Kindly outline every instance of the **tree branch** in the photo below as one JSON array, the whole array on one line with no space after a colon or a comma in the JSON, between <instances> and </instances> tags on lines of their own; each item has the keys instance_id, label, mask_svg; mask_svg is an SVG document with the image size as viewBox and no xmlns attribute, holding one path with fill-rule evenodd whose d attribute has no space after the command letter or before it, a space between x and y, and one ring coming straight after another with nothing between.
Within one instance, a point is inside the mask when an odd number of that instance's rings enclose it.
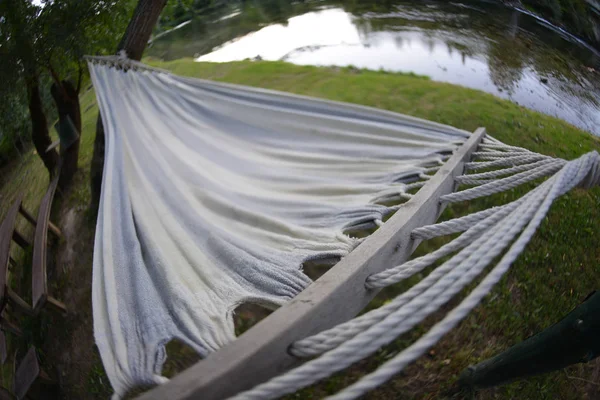
<instances>
[{"instance_id":1,"label":"tree branch","mask_svg":"<svg viewBox=\"0 0 600 400\"><path fill-rule=\"evenodd\" d=\"M68 96L62 84L59 76L52 66L50 60L48 60L48 62L47 66L49 70L52 77L61 93L61 94L64 98L68 98Z\"/></svg>"}]
</instances>

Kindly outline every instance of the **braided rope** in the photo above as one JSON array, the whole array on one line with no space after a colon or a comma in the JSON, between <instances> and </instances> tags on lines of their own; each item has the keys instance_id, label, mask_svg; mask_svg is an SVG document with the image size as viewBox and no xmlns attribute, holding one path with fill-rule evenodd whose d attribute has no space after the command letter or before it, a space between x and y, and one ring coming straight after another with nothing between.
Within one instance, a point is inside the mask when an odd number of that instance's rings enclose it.
<instances>
[{"instance_id":1,"label":"braided rope","mask_svg":"<svg viewBox=\"0 0 600 400\"><path fill-rule=\"evenodd\" d=\"M423 320L428 315L436 310L478 274L482 268L476 268L471 272L472 267L481 265L491 254L499 252L502 245L511 230L516 234L521 212L515 213L494 230L490 230L481 238L469 245L472 252L466 257L462 251L445 264L452 264L450 272L428 289L399 309L378 323L334 349L284 375L277 377L266 383L258 386L250 391L234 398L236 399L264 399L278 397L315 382L333 373L349 366L354 362L364 358Z\"/></svg>"},{"instance_id":2,"label":"braided rope","mask_svg":"<svg viewBox=\"0 0 600 400\"><path fill-rule=\"evenodd\" d=\"M472 170L492 168L506 166L512 167L512 166L530 163L545 159L552 158L550 157L534 153L530 155L521 155L512 157L508 157L497 160L485 162L471 162L465 164L465 170L469 171Z\"/></svg>"},{"instance_id":3,"label":"braided rope","mask_svg":"<svg viewBox=\"0 0 600 400\"><path fill-rule=\"evenodd\" d=\"M525 156L529 156L534 153L528 151L518 152L494 151L488 151L482 152L478 151L473 153L472 156L474 158L484 160L493 160L502 159L508 157Z\"/></svg>"},{"instance_id":4,"label":"braided rope","mask_svg":"<svg viewBox=\"0 0 600 400\"><path fill-rule=\"evenodd\" d=\"M292 392L332 374L369 355L421 321L444 304L482 272L492 259L498 255L527 224L527 228L494 270L458 307L424 337L375 372L362 379L333 398L338 399L354 398L384 382L438 341L443 335L460 321L489 291L507 269L530 239L554 199L561 194L583 181L591 174L596 183L596 164L600 162L597 152L589 154L567 164L558 173L525 196L525 200L513 202L512 210L506 215L508 206L498 207L498 211L487 218L500 214L505 214L478 238L444 264L433 271L428 277L393 302L404 304L353 337L344 341L334 349L290 372L235 397L239 399L256 399L271 398ZM362 317L356 318L366 326L368 319ZM386 314L379 309L372 313L381 316ZM383 309L391 308L384 305ZM296 351L298 346L292 346Z\"/></svg>"},{"instance_id":5,"label":"braided rope","mask_svg":"<svg viewBox=\"0 0 600 400\"><path fill-rule=\"evenodd\" d=\"M469 200L481 197L489 196L493 194L508 190L523 184L554 173L563 167L564 162L560 160L556 160L556 162L540 166L532 170L523 172L501 179L490 182L477 187L439 197L441 202L455 202Z\"/></svg>"},{"instance_id":6,"label":"braided rope","mask_svg":"<svg viewBox=\"0 0 600 400\"><path fill-rule=\"evenodd\" d=\"M529 164L525 164L512 167L481 173L465 175L458 176L455 178L456 182L463 184L477 184L471 182L479 182L485 179L494 178L519 172L531 170L539 166L545 165L553 163L557 159L547 159L539 161Z\"/></svg>"},{"instance_id":7,"label":"braided rope","mask_svg":"<svg viewBox=\"0 0 600 400\"><path fill-rule=\"evenodd\" d=\"M436 269L422 281L405 293L384 306L313 336L297 341L290 346L290 352L294 355L300 357L310 357L320 354L337 346L367 328L378 322L429 287L452 268L452 264L446 264ZM484 221L471 227L465 234L435 251L396 267L371 276L367 279L366 286L371 289L382 287L399 282L419 272L441 258L469 244L472 239L507 215L526 200L532 194L530 194L503 207L497 207L497 213Z\"/></svg>"},{"instance_id":8,"label":"braided rope","mask_svg":"<svg viewBox=\"0 0 600 400\"><path fill-rule=\"evenodd\" d=\"M501 207L495 207L484 210L461 217L449 220L441 223L423 226L412 231L411 236L412 239L427 240L432 238L451 234L464 231L472 226L476 223L488 217L496 212Z\"/></svg>"},{"instance_id":9,"label":"braided rope","mask_svg":"<svg viewBox=\"0 0 600 400\"><path fill-rule=\"evenodd\" d=\"M380 385L421 355L469 313L501 278L532 236L555 198L578 185L589 187L600 184L600 156L595 152L589 153L576 160L569 162L535 154L521 155L523 149L504 145L489 136L482 145L488 154L503 150L514 155L501 156L501 160L479 163L473 169L507 166L511 168L479 174L477 181L513 173L514 175L491 182L486 182L482 186L446 196L446 201L456 201L478 197L486 193L496 193L556 172L553 176L521 198L511 203L438 224L416 229L412 234L413 238L424 239L465 230L461 236L431 253L369 277L366 283L367 288L380 288L398 282L420 271L445 256L462 249L416 285L384 306L340 325L292 344L289 352L299 357L322 356L235 397L237 399L258 399L279 397L315 382L338 371L367 356L413 327L444 304L480 274L490 262L504 250L518 233L524 230L498 264L466 299L419 340L374 372L331 398L338 399L353 399ZM464 183L470 182L465 175Z\"/></svg>"},{"instance_id":10,"label":"braided rope","mask_svg":"<svg viewBox=\"0 0 600 400\"><path fill-rule=\"evenodd\" d=\"M457 325L485 297L508 270L510 266L522 251L534 234L556 197L572 188L569 182L573 177L572 173L574 169L578 172L585 170L577 164L573 164L561 171L560 176L554 180L551 189L543 199L543 203L535 212L525 230L497 265L477 287L453 310L440 322L435 325L430 331L413 344L372 373L366 376L336 395L328 398L337 400L348 399L354 399L385 382L423 354L440 340L443 336Z\"/></svg>"},{"instance_id":11,"label":"braided rope","mask_svg":"<svg viewBox=\"0 0 600 400\"><path fill-rule=\"evenodd\" d=\"M534 153L529 150L521 147L507 145L503 143L496 140L495 142L490 140L486 141L479 146L479 150L487 150L498 151L500 150L518 152L523 152ZM489 135L487 139L492 139Z\"/></svg>"},{"instance_id":12,"label":"braided rope","mask_svg":"<svg viewBox=\"0 0 600 400\"><path fill-rule=\"evenodd\" d=\"M600 186L600 162L597 161L600 157L597 152L594 152L596 161L592 167L590 172L585 179L581 182L581 186L586 189L589 189L595 186Z\"/></svg>"}]
</instances>

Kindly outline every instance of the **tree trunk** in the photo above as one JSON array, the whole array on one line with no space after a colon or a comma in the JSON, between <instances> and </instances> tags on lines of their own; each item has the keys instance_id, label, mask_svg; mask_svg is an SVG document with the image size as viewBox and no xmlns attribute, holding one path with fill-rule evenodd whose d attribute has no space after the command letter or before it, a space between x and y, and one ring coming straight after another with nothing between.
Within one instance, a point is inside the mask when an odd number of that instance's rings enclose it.
<instances>
[{"instance_id":1,"label":"tree trunk","mask_svg":"<svg viewBox=\"0 0 600 400\"><path fill-rule=\"evenodd\" d=\"M38 154L44 163L49 172L51 178L53 177L59 162L59 158L58 154L55 150L45 151L52 142L49 134L46 117L43 110L39 87L39 79L35 74L27 78L27 84L30 116L32 124L32 140Z\"/></svg>"},{"instance_id":2,"label":"tree trunk","mask_svg":"<svg viewBox=\"0 0 600 400\"><path fill-rule=\"evenodd\" d=\"M60 85L55 82L51 88L51 93L58 111L59 120L62 126L66 126L67 118L70 118L79 135L81 134L81 117L78 91L71 82L63 80ZM66 149L61 149L62 155L62 165L60 175L59 184L61 188L65 188L71 183L73 176L77 170L78 166L78 159L80 143L80 138L73 143Z\"/></svg>"},{"instance_id":3,"label":"tree trunk","mask_svg":"<svg viewBox=\"0 0 600 400\"><path fill-rule=\"evenodd\" d=\"M122 50L126 51L128 58L139 61L148 42L153 29L159 17L161 12L166 4L167 0L139 0L130 22L121 41L118 46L117 53ZM96 134L91 169L91 184L92 208L97 211L100 199L105 150L105 141L103 125L100 114L97 121Z\"/></svg>"}]
</instances>

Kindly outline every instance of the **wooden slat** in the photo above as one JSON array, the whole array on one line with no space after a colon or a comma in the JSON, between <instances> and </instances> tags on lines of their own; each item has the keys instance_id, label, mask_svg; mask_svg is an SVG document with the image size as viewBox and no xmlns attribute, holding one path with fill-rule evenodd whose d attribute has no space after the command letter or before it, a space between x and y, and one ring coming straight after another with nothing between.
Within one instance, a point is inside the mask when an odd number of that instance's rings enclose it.
<instances>
[{"instance_id":1,"label":"wooden slat","mask_svg":"<svg viewBox=\"0 0 600 400\"><path fill-rule=\"evenodd\" d=\"M36 226L36 221L34 217L21 205L20 212L25 218L28 221L34 226ZM48 230L58 237L61 238L63 237L61 230L55 225L50 221L48 221Z\"/></svg>"},{"instance_id":2,"label":"wooden slat","mask_svg":"<svg viewBox=\"0 0 600 400\"><path fill-rule=\"evenodd\" d=\"M65 313L67 312L67 309L64 303L58 300L51 296L47 296L47 304L51 306L56 310L60 312Z\"/></svg>"},{"instance_id":3,"label":"wooden slat","mask_svg":"<svg viewBox=\"0 0 600 400\"><path fill-rule=\"evenodd\" d=\"M6 294L9 301L12 306L22 312L26 314L33 315L33 310L30 305L9 287L7 286L6 290Z\"/></svg>"},{"instance_id":4,"label":"wooden slat","mask_svg":"<svg viewBox=\"0 0 600 400\"><path fill-rule=\"evenodd\" d=\"M48 227L49 231L53 233L56 236L61 239L63 238L63 235L60 229L50 221L48 221Z\"/></svg>"},{"instance_id":5,"label":"wooden slat","mask_svg":"<svg viewBox=\"0 0 600 400\"><path fill-rule=\"evenodd\" d=\"M161 399L223 399L259 384L297 365L302 362L287 352L289 345L293 342L332 327L357 315L379 291L365 289L365 281L368 276L406 261L419 243L409 237L415 228L434 223L445 207L439 201L440 196L453 192L455 188L454 177L463 173L465 163L483 138L486 129L479 128L454 154L436 174L378 230L370 236L358 247L300 294L234 341L176 376L169 382L141 395L140 400Z\"/></svg>"},{"instance_id":6,"label":"wooden slat","mask_svg":"<svg viewBox=\"0 0 600 400\"><path fill-rule=\"evenodd\" d=\"M34 217L26 210L25 209L21 203L19 210L19 211L27 221L31 223L34 226L36 226L36 221Z\"/></svg>"},{"instance_id":7,"label":"wooden slat","mask_svg":"<svg viewBox=\"0 0 600 400\"><path fill-rule=\"evenodd\" d=\"M48 295L47 280L47 273L46 269L47 265L46 255L47 251L47 235L49 223L49 219L52 203L60 174L58 172L55 178L51 182L46 193L43 198L40 204L37 219L37 223L34 236L34 243L32 263L32 306L37 313L46 301Z\"/></svg>"},{"instance_id":8,"label":"wooden slat","mask_svg":"<svg viewBox=\"0 0 600 400\"><path fill-rule=\"evenodd\" d=\"M6 288L8 276L8 270L10 258L10 247L12 240L15 227L16 219L23 197L23 193L21 193L11 207L0 226L0 311L4 308L6 296Z\"/></svg>"},{"instance_id":9,"label":"wooden slat","mask_svg":"<svg viewBox=\"0 0 600 400\"><path fill-rule=\"evenodd\" d=\"M14 228L12 238L18 245L24 249L26 249L30 246L31 246L30 242L18 231Z\"/></svg>"},{"instance_id":10,"label":"wooden slat","mask_svg":"<svg viewBox=\"0 0 600 400\"><path fill-rule=\"evenodd\" d=\"M41 371L37 357L37 354L34 347L31 347L19 365L15 373L14 390L16 396L20 399L24 398L31 387L38 377Z\"/></svg>"}]
</instances>

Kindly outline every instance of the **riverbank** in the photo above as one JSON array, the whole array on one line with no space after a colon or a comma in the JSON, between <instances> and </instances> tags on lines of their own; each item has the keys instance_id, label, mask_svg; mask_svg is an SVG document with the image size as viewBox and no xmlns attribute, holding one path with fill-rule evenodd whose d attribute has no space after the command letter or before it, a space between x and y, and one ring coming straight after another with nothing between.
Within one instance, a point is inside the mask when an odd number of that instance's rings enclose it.
<instances>
[{"instance_id":1,"label":"riverbank","mask_svg":"<svg viewBox=\"0 0 600 400\"><path fill-rule=\"evenodd\" d=\"M534 238L510 272L477 309L424 358L368 397L377 399L414 398L440 398L450 394L457 376L463 368L499 352L558 320L600 285L597 263L600 258L600 188L589 191L576 189L556 202ZM355 68L324 68L292 65L280 62L197 63L189 58L168 62L145 60L153 65L184 75L267 88L378 107L452 125L472 131L484 125L490 134L503 141L549 155L571 159L594 149L600 151L600 140L564 122L481 92L431 80L411 74L400 74L359 70ZM81 95L83 127L79 169L72 189L56 202L53 218L66 234L67 240L58 247L58 268L52 272L52 292L65 301L70 311L66 318L50 315L44 318L38 330L45 334L28 336L42 349L45 360L59 369L66 398L89 399L105 399L111 392L93 341L91 306L92 258L95 220L88 215L89 194L89 171L98 111L93 90ZM596 362L478 393L477 398L559 398L566 399L599 398L598 386L592 383L600 373L600 363ZM0 171L6 178L4 186L0 188L0 219L19 190L26 190L26 208L34 210L47 184L47 174L38 156L30 152L10 169ZM414 339L414 333L402 337L370 358L314 387L309 388L293 398L320 398L339 389L379 365ZM514 199L524 192L516 191L448 208L443 217L462 214ZM194 362L198 358L182 346L172 345L167 348L170 357L165 368L168 374L173 374ZM238 313L237 326L239 332L247 329L259 320L258 313L251 310ZM405 288L398 286L387 289L371 305L378 306ZM427 324L433 323L437 317L427 319Z\"/></svg>"}]
</instances>

